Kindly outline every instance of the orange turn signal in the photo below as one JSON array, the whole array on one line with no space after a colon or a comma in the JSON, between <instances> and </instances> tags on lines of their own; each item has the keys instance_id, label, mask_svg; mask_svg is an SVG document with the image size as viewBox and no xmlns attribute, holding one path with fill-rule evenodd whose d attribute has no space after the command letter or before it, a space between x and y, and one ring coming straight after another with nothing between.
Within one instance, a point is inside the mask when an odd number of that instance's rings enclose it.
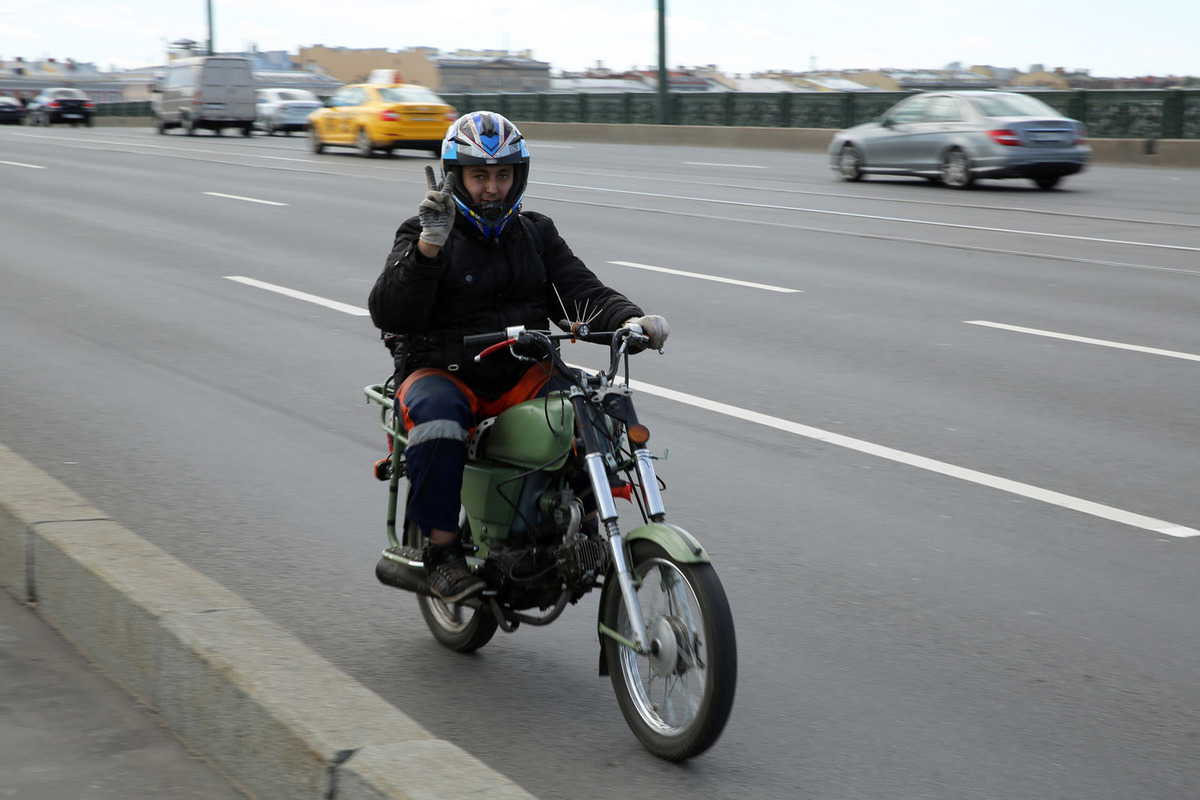
<instances>
[{"instance_id":1,"label":"orange turn signal","mask_svg":"<svg viewBox=\"0 0 1200 800\"><path fill-rule=\"evenodd\" d=\"M627 433L630 443L636 446L644 446L648 441L650 433L646 426L639 424L635 424L628 427Z\"/></svg>"}]
</instances>

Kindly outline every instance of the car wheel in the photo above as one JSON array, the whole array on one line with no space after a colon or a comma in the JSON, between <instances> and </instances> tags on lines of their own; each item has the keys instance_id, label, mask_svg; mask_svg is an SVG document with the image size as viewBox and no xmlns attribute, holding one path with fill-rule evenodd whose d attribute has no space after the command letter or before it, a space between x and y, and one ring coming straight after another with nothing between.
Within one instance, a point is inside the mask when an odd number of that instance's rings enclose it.
<instances>
[{"instance_id":1,"label":"car wheel","mask_svg":"<svg viewBox=\"0 0 1200 800\"><path fill-rule=\"evenodd\" d=\"M863 160L860 151L855 146L848 144L842 147L838 156L838 172L845 181L856 182L862 180L864 174L862 170Z\"/></svg>"},{"instance_id":2,"label":"car wheel","mask_svg":"<svg viewBox=\"0 0 1200 800\"><path fill-rule=\"evenodd\" d=\"M308 133L311 149L313 153L319 155L324 152L325 146L320 137L318 132L315 127L310 126L308 129Z\"/></svg>"},{"instance_id":3,"label":"car wheel","mask_svg":"<svg viewBox=\"0 0 1200 800\"><path fill-rule=\"evenodd\" d=\"M949 151L944 157L941 170L941 177L944 184L949 187L956 189L969 189L975 181L972 173L970 160L964 152L956 148Z\"/></svg>"},{"instance_id":4,"label":"car wheel","mask_svg":"<svg viewBox=\"0 0 1200 800\"><path fill-rule=\"evenodd\" d=\"M1042 191L1054 189L1059 183L1061 179L1061 176L1056 175L1052 176L1040 176L1033 179L1035 184Z\"/></svg>"},{"instance_id":5,"label":"car wheel","mask_svg":"<svg viewBox=\"0 0 1200 800\"><path fill-rule=\"evenodd\" d=\"M373 158L375 155L375 151L364 128L360 128L356 140L356 148L360 156L367 158Z\"/></svg>"}]
</instances>

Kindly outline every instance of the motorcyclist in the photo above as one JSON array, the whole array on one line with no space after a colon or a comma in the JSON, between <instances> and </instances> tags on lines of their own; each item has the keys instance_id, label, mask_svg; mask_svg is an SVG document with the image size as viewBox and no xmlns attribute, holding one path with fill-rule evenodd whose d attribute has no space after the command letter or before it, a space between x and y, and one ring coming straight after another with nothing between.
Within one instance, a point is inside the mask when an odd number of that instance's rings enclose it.
<instances>
[{"instance_id":1,"label":"motorcyclist","mask_svg":"<svg viewBox=\"0 0 1200 800\"><path fill-rule=\"evenodd\" d=\"M458 118L447 131L441 150L441 181L436 180L433 167L426 167L428 190L415 215L401 223L383 269L369 296L371 319L382 332L396 363L397 407L409 436L405 455L411 495L405 516L426 536L430 592L446 602L457 602L485 588L483 581L468 568L459 534L460 495L469 434L478 422L516 404L562 387L547 362L532 364L505 350L477 362L461 347L464 335L497 332L514 325L547 331L550 321L587 319L594 330L614 330L624 325L638 325L654 349L662 347L670 330L662 316L647 315L626 297L603 284L569 248L549 216L520 210L528 182L530 155L521 133L508 119L494 112L476 111Z\"/></svg>"}]
</instances>

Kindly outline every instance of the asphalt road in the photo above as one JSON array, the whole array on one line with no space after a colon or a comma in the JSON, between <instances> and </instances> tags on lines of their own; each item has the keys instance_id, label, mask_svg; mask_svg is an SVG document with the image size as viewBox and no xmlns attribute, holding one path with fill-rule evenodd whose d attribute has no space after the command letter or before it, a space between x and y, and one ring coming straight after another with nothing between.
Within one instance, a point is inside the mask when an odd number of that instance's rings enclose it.
<instances>
[{"instance_id":1,"label":"asphalt road","mask_svg":"<svg viewBox=\"0 0 1200 800\"><path fill-rule=\"evenodd\" d=\"M440 737L452 740L542 798L861 798L1171 800L1200 796L1199 476L1200 472L1200 172L1099 166L1045 193L1024 182L990 182L963 193L912 180L836 181L820 154L536 142L527 208L550 214L596 273L673 326L666 353L638 357L633 377L648 384L638 407L660 455L670 519L694 532L710 551L734 607L740 659L738 696L726 733L710 752L681 767L648 756L625 727L606 679L598 678L594 596L549 627L499 637L472 658L445 651L428 635L412 598L377 584L372 569L384 540L385 487L370 477L385 444L360 387L383 379L390 364L364 309L395 228L422 197L425 154L367 161L347 151L311 156L301 138L158 136L148 129L0 129L0 439L133 530L223 584ZM584 345L570 359L591 364Z\"/></svg>"}]
</instances>

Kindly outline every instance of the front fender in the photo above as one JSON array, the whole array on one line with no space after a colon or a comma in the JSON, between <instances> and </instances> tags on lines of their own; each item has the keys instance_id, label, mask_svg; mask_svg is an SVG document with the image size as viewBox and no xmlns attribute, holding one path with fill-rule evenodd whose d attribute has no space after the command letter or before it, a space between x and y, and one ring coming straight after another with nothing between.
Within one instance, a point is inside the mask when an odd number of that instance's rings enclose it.
<instances>
[{"instance_id":1,"label":"front fender","mask_svg":"<svg viewBox=\"0 0 1200 800\"><path fill-rule=\"evenodd\" d=\"M629 545L638 540L649 540L659 545L674 559L683 563L710 563L711 559L700 543L687 531L675 525L667 523L648 523L635 528L624 535L625 543Z\"/></svg>"}]
</instances>

